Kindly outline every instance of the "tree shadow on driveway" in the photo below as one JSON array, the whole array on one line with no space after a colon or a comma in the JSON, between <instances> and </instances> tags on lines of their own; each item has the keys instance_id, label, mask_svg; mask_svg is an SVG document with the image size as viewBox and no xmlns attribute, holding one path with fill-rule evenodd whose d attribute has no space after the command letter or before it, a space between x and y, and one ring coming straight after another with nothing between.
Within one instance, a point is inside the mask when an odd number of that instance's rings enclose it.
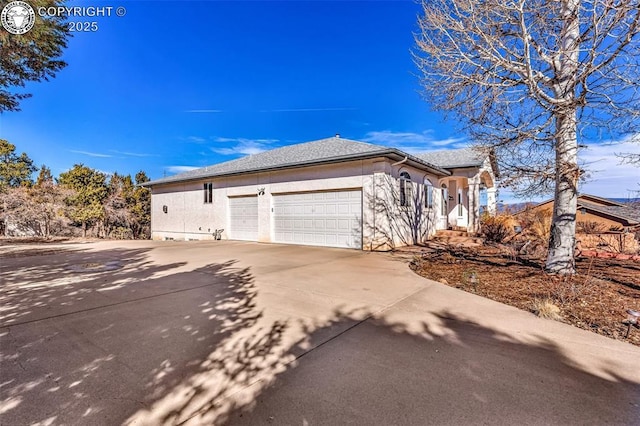
<instances>
[{"instance_id":1,"label":"tree shadow on driveway","mask_svg":"<svg viewBox=\"0 0 640 426\"><path fill-rule=\"evenodd\" d=\"M251 402L234 407L229 415L218 419L219 423L255 425L264 424L466 424L636 424L640 418L640 383L624 378L609 365L600 365L597 372L589 371L569 358L555 342L538 336L536 343L526 342L445 311L433 314L428 321L390 322L383 318L372 318L353 327L309 352L263 388L256 391ZM351 315L337 312L331 326L351 319ZM192 423L197 424L208 420L204 415ZM312 341L316 330L308 336Z\"/></svg>"},{"instance_id":2,"label":"tree shadow on driveway","mask_svg":"<svg viewBox=\"0 0 640 426\"><path fill-rule=\"evenodd\" d=\"M575 360L560 344L541 337L510 335L445 310L417 312L411 309L412 299L381 311L366 307L350 311L337 304L320 314L296 316L259 304L259 285L251 270L231 260L190 268L179 252L172 263L161 265L152 262L146 250L115 250L75 253L48 266L23 270L25 275L8 275L9 300L15 314L0 329L0 424L133 424L137 425L210 424L426 424L522 423L527 424L633 424L640 416L640 383L608 359L588 356L589 366ZM99 266L115 259L129 262L114 271L74 273L68 276L85 276L87 280L59 281L71 262ZM343 285L360 288L363 283L349 282ZM55 307L56 314L47 311L46 304ZM630 346L629 353L637 357L637 349Z\"/></svg>"},{"instance_id":3,"label":"tree shadow on driveway","mask_svg":"<svg viewBox=\"0 0 640 426\"><path fill-rule=\"evenodd\" d=\"M223 341L241 329L252 326L260 317L254 302L256 292L253 277L247 268L237 267L234 260L186 269L184 261L156 265L147 255L148 249L128 250L115 249L90 252L77 252L53 259L42 258L42 262L8 273L2 283L3 321L0 327L0 424L119 424L130 415L173 389ZM95 271L96 267L117 261L123 262L120 268ZM68 268L70 264L90 266L93 270L82 273Z\"/></svg>"},{"instance_id":4,"label":"tree shadow on driveway","mask_svg":"<svg viewBox=\"0 0 640 426\"><path fill-rule=\"evenodd\" d=\"M597 368L581 366L566 355L558 344L539 336L533 343L480 325L446 311L429 315L428 321L393 321L363 310L345 312L337 309L330 320L298 324L302 336L291 345L285 335L297 326L292 322L276 322L239 338L235 336L212 352L194 373L163 397L128 419L127 424L247 424L479 424L494 423L525 424L633 424L640 416L640 384L622 376L614 366L600 364Z\"/></svg>"}]
</instances>

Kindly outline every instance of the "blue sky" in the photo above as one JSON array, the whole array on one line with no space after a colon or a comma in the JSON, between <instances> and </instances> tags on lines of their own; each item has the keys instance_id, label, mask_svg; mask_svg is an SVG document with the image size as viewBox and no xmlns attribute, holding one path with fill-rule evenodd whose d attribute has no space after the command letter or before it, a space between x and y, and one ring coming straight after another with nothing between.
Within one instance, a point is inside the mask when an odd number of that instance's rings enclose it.
<instances>
[{"instance_id":1,"label":"blue sky","mask_svg":"<svg viewBox=\"0 0 640 426\"><path fill-rule=\"evenodd\" d=\"M228 160L280 146L328 137L340 132L343 137L397 147L410 151L456 148L467 145L466 136L456 130L456 124L431 111L429 104L420 97L418 80L410 54L419 6L414 1L181 1L124 1L116 2L73 2L83 6L125 6L125 17L75 18L71 20L98 21L96 33L75 33L63 58L70 64L49 82L28 84L27 89L34 97L22 102L22 112L0 114L0 137L14 143L20 152L25 151L39 164L47 164L56 175L78 162L103 171L134 174L142 168L152 178ZM595 181L582 190L602 195L625 197L638 185L638 169L620 166L612 153L633 149L618 146L595 146L587 156L593 164Z\"/></svg>"}]
</instances>

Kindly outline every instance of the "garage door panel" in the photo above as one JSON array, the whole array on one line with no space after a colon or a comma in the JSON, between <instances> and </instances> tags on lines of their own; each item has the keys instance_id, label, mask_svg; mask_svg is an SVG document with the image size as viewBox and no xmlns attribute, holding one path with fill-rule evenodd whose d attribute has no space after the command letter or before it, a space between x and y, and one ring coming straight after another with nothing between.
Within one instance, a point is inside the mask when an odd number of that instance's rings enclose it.
<instances>
[{"instance_id":1,"label":"garage door panel","mask_svg":"<svg viewBox=\"0 0 640 426\"><path fill-rule=\"evenodd\" d=\"M229 198L230 235L231 239L253 241L257 241L258 233L258 203L257 196L251 196L247 197L237 197Z\"/></svg>"},{"instance_id":2,"label":"garage door panel","mask_svg":"<svg viewBox=\"0 0 640 426\"><path fill-rule=\"evenodd\" d=\"M350 248L361 248L361 235L362 197L360 189L349 191L338 191L274 195L274 241L279 242Z\"/></svg>"}]
</instances>

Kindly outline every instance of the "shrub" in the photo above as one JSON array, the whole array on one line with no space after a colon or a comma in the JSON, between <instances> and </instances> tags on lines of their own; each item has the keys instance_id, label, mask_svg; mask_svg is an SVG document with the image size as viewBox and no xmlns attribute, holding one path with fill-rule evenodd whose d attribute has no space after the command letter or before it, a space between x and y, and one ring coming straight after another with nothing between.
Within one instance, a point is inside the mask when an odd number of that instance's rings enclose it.
<instances>
[{"instance_id":1,"label":"shrub","mask_svg":"<svg viewBox=\"0 0 640 426\"><path fill-rule=\"evenodd\" d=\"M538 317L555 320L561 320L560 309L557 305L554 304L552 300L548 299L535 299L532 303L532 310Z\"/></svg>"},{"instance_id":2,"label":"shrub","mask_svg":"<svg viewBox=\"0 0 640 426\"><path fill-rule=\"evenodd\" d=\"M497 243L501 243L503 242L515 234L514 229L515 222L512 215L505 214L501 214L494 216L484 215L481 219L481 235L488 241Z\"/></svg>"},{"instance_id":3,"label":"shrub","mask_svg":"<svg viewBox=\"0 0 640 426\"><path fill-rule=\"evenodd\" d=\"M545 247L548 246L552 219L552 212L548 210L529 210L519 215L519 221L522 228L522 235L531 240L533 244Z\"/></svg>"},{"instance_id":4,"label":"shrub","mask_svg":"<svg viewBox=\"0 0 640 426\"><path fill-rule=\"evenodd\" d=\"M601 233L606 231L606 226L600 223L593 221L578 221L576 225L577 232L581 233L590 234L596 234Z\"/></svg>"}]
</instances>

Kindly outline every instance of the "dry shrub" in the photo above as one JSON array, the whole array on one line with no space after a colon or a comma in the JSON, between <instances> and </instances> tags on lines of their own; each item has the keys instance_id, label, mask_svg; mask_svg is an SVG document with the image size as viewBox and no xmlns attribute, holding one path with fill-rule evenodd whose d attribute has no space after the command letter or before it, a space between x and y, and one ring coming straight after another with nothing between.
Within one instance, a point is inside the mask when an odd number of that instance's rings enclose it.
<instances>
[{"instance_id":1,"label":"dry shrub","mask_svg":"<svg viewBox=\"0 0 640 426\"><path fill-rule=\"evenodd\" d=\"M498 243L502 243L515 234L514 227L516 222L513 216L508 214L500 214L495 216L491 216L484 214L481 219L481 234L485 239L486 241Z\"/></svg>"},{"instance_id":2,"label":"dry shrub","mask_svg":"<svg viewBox=\"0 0 640 426\"><path fill-rule=\"evenodd\" d=\"M538 317L555 320L561 320L560 309L557 305L555 305L551 299L534 299L532 303L532 310Z\"/></svg>"},{"instance_id":3,"label":"dry shrub","mask_svg":"<svg viewBox=\"0 0 640 426\"><path fill-rule=\"evenodd\" d=\"M581 249L586 250L594 250L618 253L636 254L640 249L640 242L636 240L633 234L629 233L628 234L620 233L602 232L604 233L586 234L576 234L581 243Z\"/></svg>"},{"instance_id":4,"label":"dry shrub","mask_svg":"<svg viewBox=\"0 0 640 426\"><path fill-rule=\"evenodd\" d=\"M523 235L532 240L533 242L546 247L549 242L552 217L552 212L548 210L530 210L523 213L520 217L520 223Z\"/></svg>"},{"instance_id":5,"label":"dry shrub","mask_svg":"<svg viewBox=\"0 0 640 426\"><path fill-rule=\"evenodd\" d=\"M593 221L578 221L576 224L576 230L578 233L591 234L596 234L601 233L607 230L604 224Z\"/></svg>"}]
</instances>

